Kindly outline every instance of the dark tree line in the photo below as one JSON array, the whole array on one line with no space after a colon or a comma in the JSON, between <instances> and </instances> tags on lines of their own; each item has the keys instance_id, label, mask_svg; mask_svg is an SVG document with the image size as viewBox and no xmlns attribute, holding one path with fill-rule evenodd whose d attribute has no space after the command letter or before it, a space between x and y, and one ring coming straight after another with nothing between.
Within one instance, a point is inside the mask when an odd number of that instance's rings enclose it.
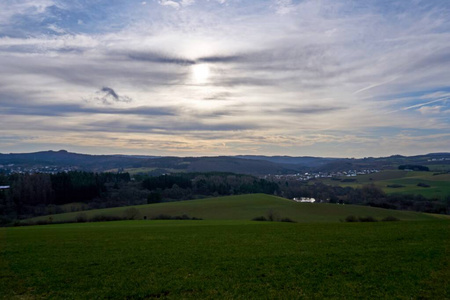
<instances>
[{"instance_id":1,"label":"dark tree line","mask_svg":"<svg viewBox=\"0 0 450 300\"><path fill-rule=\"evenodd\" d=\"M422 171L429 171L429 168L425 166L421 165L414 165L410 164L408 165L401 165L397 168L400 170L405 170Z\"/></svg>"},{"instance_id":2,"label":"dark tree line","mask_svg":"<svg viewBox=\"0 0 450 300\"><path fill-rule=\"evenodd\" d=\"M192 184L190 179L185 177L186 176L166 175L160 175L162 176L151 177L145 178L142 182L142 186L147 189L149 190L160 189L165 189L173 187L173 185L177 185L181 188L191 188Z\"/></svg>"},{"instance_id":3,"label":"dark tree line","mask_svg":"<svg viewBox=\"0 0 450 300\"><path fill-rule=\"evenodd\" d=\"M257 178L249 175L241 175L230 173L213 172L211 173L182 173L174 175L163 175L155 177L149 177L142 180L142 186L151 192L148 199L148 203L153 203L162 201L185 200L202 197L255 193L277 194L280 190L278 184L262 179Z\"/></svg>"},{"instance_id":4,"label":"dark tree line","mask_svg":"<svg viewBox=\"0 0 450 300\"><path fill-rule=\"evenodd\" d=\"M22 216L31 216L47 212L45 207L54 206L77 202L86 203L100 197L107 192L106 185L111 182L116 184L120 182L126 182L130 181L130 177L128 173L121 174L103 173L81 172L74 172L51 174L18 174L6 175L0 174L0 185L9 185L11 188L0 191L0 215L19 218Z\"/></svg>"}]
</instances>

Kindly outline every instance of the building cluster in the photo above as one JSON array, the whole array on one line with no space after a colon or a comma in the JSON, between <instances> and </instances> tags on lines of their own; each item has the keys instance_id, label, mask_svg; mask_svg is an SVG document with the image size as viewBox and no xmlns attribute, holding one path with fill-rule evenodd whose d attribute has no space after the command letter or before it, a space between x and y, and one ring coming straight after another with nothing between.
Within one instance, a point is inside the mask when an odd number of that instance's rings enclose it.
<instances>
[{"instance_id":1,"label":"building cluster","mask_svg":"<svg viewBox=\"0 0 450 300\"><path fill-rule=\"evenodd\" d=\"M300 198L295 197L294 196L293 201L303 203L312 203L316 202L315 198L300 197Z\"/></svg>"},{"instance_id":2,"label":"building cluster","mask_svg":"<svg viewBox=\"0 0 450 300\"><path fill-rule=\"evenodd\" d=\"M450 161L450 158L434 158L432 159L428 159L428 162L432 162L445 161Z\"/></svg>"},{"instance_id":3,"label":"building cluster","mask_svg":"<svg viewBox=\"0 0 450 300\"><path fill-rule=\"evenodd\" d=\"M290 180L307 181L313 179L322 178L345 177L354 177L358 175L363 175L380 172L376 169L364 169L362 170L353 170L333 172L309 172L292 174L278 175L273 175L269 174L264 176L263 179L282 180Z\"/></svg>"},{"instance_id":4,"label":"building cluster","mask_svg":"<svg viewBox=\"0 0 450 300\"><path fill-rule=\"evenodd\" d=\"M6 165L0 165L0 173L7 174L7 175L12 174L30 174L41 173L54 174L64 172L68 172L77 170L77 168L69 166L20 166L13 164L10 164Z\"/></svg>"}]
</instances>

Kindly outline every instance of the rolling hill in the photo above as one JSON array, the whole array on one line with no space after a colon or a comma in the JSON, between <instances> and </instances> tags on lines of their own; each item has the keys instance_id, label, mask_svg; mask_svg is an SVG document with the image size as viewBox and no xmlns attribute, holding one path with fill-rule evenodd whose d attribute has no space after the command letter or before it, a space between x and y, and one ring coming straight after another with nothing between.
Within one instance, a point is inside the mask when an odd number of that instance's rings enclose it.
<instances>
[{"instance_id":1,"label":"rolling hill","mask_svg":"<svg viewBox=\"0 0 450 300\"><path fill-rule=\"evenodd\" d=\"M390 216L403 220L430 220L448 217L414 212L393 210L353 205L343 205L319 203L315 204L305 203L299 203L283 198L262 194L250 194L185 201L133 206L138 212L135 219L152 218L162 214L173 216L186 215L207 220L251 220L256 217L266 215L270 212L281 218L289 218L297 222L338 222L350 215L360 216L364 217L369 216L380 219ZM46 221L51 217L52 222L74 222L81 214L85 219L90 219L96 216L108 216L123 217L131 207L130 206L68 213L32 218L24 222Z\"/></svg>"}]
</instances>

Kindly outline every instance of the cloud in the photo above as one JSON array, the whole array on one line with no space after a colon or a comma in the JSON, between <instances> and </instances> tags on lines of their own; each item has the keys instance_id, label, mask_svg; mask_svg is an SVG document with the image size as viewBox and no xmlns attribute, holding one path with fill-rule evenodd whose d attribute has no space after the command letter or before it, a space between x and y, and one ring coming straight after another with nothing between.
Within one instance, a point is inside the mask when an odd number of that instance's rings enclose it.
<instances>
[{"instance_id":1,"label":"cloud","mask_svg":"<svg viewBox=\"0 0 450 300\"><path fill-rule=\"evenodd\" d=\"M433 115L441 113L442 106L423 106L418 109L418 110L421 114L428 115Z\"/></svg>"},{"instance_id":2,"label":"cloud","mask_svg":"<svg viewBox=\"0 0 450 300\"><path fill-rule=\"evenodd\" d=\"M115 102L121 102L128 103L132 101L131 97L125 96L120 96L111 88L108 87L104 87L99 91L96 93L100 96L94 98L95 100L100 101L104 104L110 105L111 104Z\"/></svg>"},{"instance_id":3,"label":"cloud","mask_svg":"<svg viewBox=\"0 0 450 300\"><path fill-rule=\"evenodd\" d=\"M55 5L55 1L51 0L46 0L24 1L19 1L5 0L0 3L0 24L4 26L9 24L9 23L13 17L17 17L23 15L38 15L44 13L47 8L53 5Z\"/></svg>"},{"instance_id":4,"label":"cloud","mask_svg":"<svg viewBox=\"0 0 450 300\"><path fill-rule=\"evenodd\" d=\"M294 114L314 114L329 113L336 112L345 108L340 107L329 107L309 106L311 107L286 108L281 110L281 112L285 113Z\"/></svg>"},{"instance_id":5,"label":"cloud","mask_svg":"<svg viewBox=\"0 0 450 300\"><path fill-rule=\"evenodd\" d=\"M46 116L50 117L61 116L86 115L124 115L137 116L135 115L144 116L173 116L178 115L178 110L170 107L160 107L140 106L129 108L97 107L83 106L79 104L31 104L13 100L9 101L4 101L0 109L0 114L22 116Z\"/></svg>"},{"instance_id":6,"label":"cloud","mask_svg":"<svg viewBox=\"0 0 450 300\"><path fill-rule=\"evenodd\" d=\"M161 54L148 52L146 53L132 53L127 56L131 59L139 61L156 63L169 64L187 65L191 65L195 64L195 61L184 58L171 57L170 55L166 54Z\"/></svg>"},{"instance_id":7,"label":"cloud","mask_svg":"<svg viewBox=\"0 0 450 300\"><path fill-rule=\"evenodd\" d=\"M203 100L226 100L233 96L233 94L229 92L218 92L220 93L211 94L213 95L208 95L203 98Z\"/></svg>"},{"instance_id":8,"label":"cloud","mask_svg":"<svg viewBox=\"0 0 450 300\"><path fill-rule=\"evenodd\" d=\"M426 102L413 105L406 107L404 107L400 110L409 110L415 108L426 106L426 105L438 102L448 101L450 98L448 97L444 97L439 99L433 100Z\"/></svg>"},{"instance_id":9,"label":"cloud","mask_svg":"<svg viewBox=\"0 0 450 300\"><path fill-rule=\"evenodd\" d=\"M180 9L178 8L189 6L194 4L195 2L195 0L159 0L158 3L163 6L167 6L172 7L176 9Z\"/></svg>"},{"instance_id":10,"label":"cloud","mask_svg":"<svg viewBox=\"0 0 450 300\"><path fill-rule=\"evenodd\" d=\"M238 62L244 61L243 60L245 59L241 56L237 55L232 55L230 56L215 56L201 57L196 60L198 62L221 63Z\"/></svg>"},{"instance_id":11,"label":"cloud","mask_svg":"<svg viewBox=\"0 0 450 300\"><path fill-rule=\"evenodd\" d=\"M291 0L276 0L276 11L278 14L283 15L288 14L294 11L295 11L295 7Z\"/></svg>"},{"instance_id":12,"label":"cloud","mask_svg":"<svg viewBox=\"0 0 450 300\"><path fill-rule=\"evenodd\" d=\"M115 129L122 138L137 141L143 152L148 151L143 141L164 141L165 145L180 143L193 150L196 143L205 149L216 149L213 145L225 143L230 152L249 149L268 153L330 153L334 149L354 155L375 155L375 145L394 140L399 131L413 127L430 130L430 134L445 134L450 126L446 111L449 94L450 4L442 1L397 2L389 6L377 1L358 3L346 0L300 1L147 1L145 6L142 2L78 1L8 1L0 3L0 116L6 125L0 129L0 134L23 136L42 134L33 124L45 124L54 130L60 127L67 141L76 134L79 142L97 130L113 135ZM203 83L195 82L194 65L203 64L209 73ZM381 127L390 129L382 134L367 136L370 131ZM87 126L85 119L94 119L98 126ZM353 145L357 151L341 145L341 140ZM369 143L364 151L363 141Z\"/></svg>"}]
</instances>

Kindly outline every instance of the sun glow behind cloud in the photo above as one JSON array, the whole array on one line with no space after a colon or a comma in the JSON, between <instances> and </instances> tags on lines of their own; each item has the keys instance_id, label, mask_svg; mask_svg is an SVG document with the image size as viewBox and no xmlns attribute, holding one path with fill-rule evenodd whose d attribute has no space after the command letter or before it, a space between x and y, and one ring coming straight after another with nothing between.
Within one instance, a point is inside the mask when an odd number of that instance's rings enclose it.
<instances>
[{"instance_id":1,"label":"sun glow behind cloud","mask_svg":"<svg viewBox=\"0 0 450 300\"><path fill-rule=\"evenodd\" d=\"M376 1L355 2L345 0L301 1L157 1L112 3L108 1L85 2L53 1L8 1L0 3L0 152L41 150L52 147L96 153L135 153L168 155L265 154L348 156L387 155L397 153L408 154L448 150L450 146L449 95L450 4L445 1L422 1L386 4Z\"/></svg>"},{"instance_id":2,"label":"sun glow behind cloud","mask_svg":"<svg viewBox=\"0 0 450 300\"><path fill-rule=\"evenodd\" d=\"M210 75L210 69L208 65L206 64L197 64L192 66L192 75L194 83L201 84L203 84L207 82Z\"/></svg>"}]
</instances>

